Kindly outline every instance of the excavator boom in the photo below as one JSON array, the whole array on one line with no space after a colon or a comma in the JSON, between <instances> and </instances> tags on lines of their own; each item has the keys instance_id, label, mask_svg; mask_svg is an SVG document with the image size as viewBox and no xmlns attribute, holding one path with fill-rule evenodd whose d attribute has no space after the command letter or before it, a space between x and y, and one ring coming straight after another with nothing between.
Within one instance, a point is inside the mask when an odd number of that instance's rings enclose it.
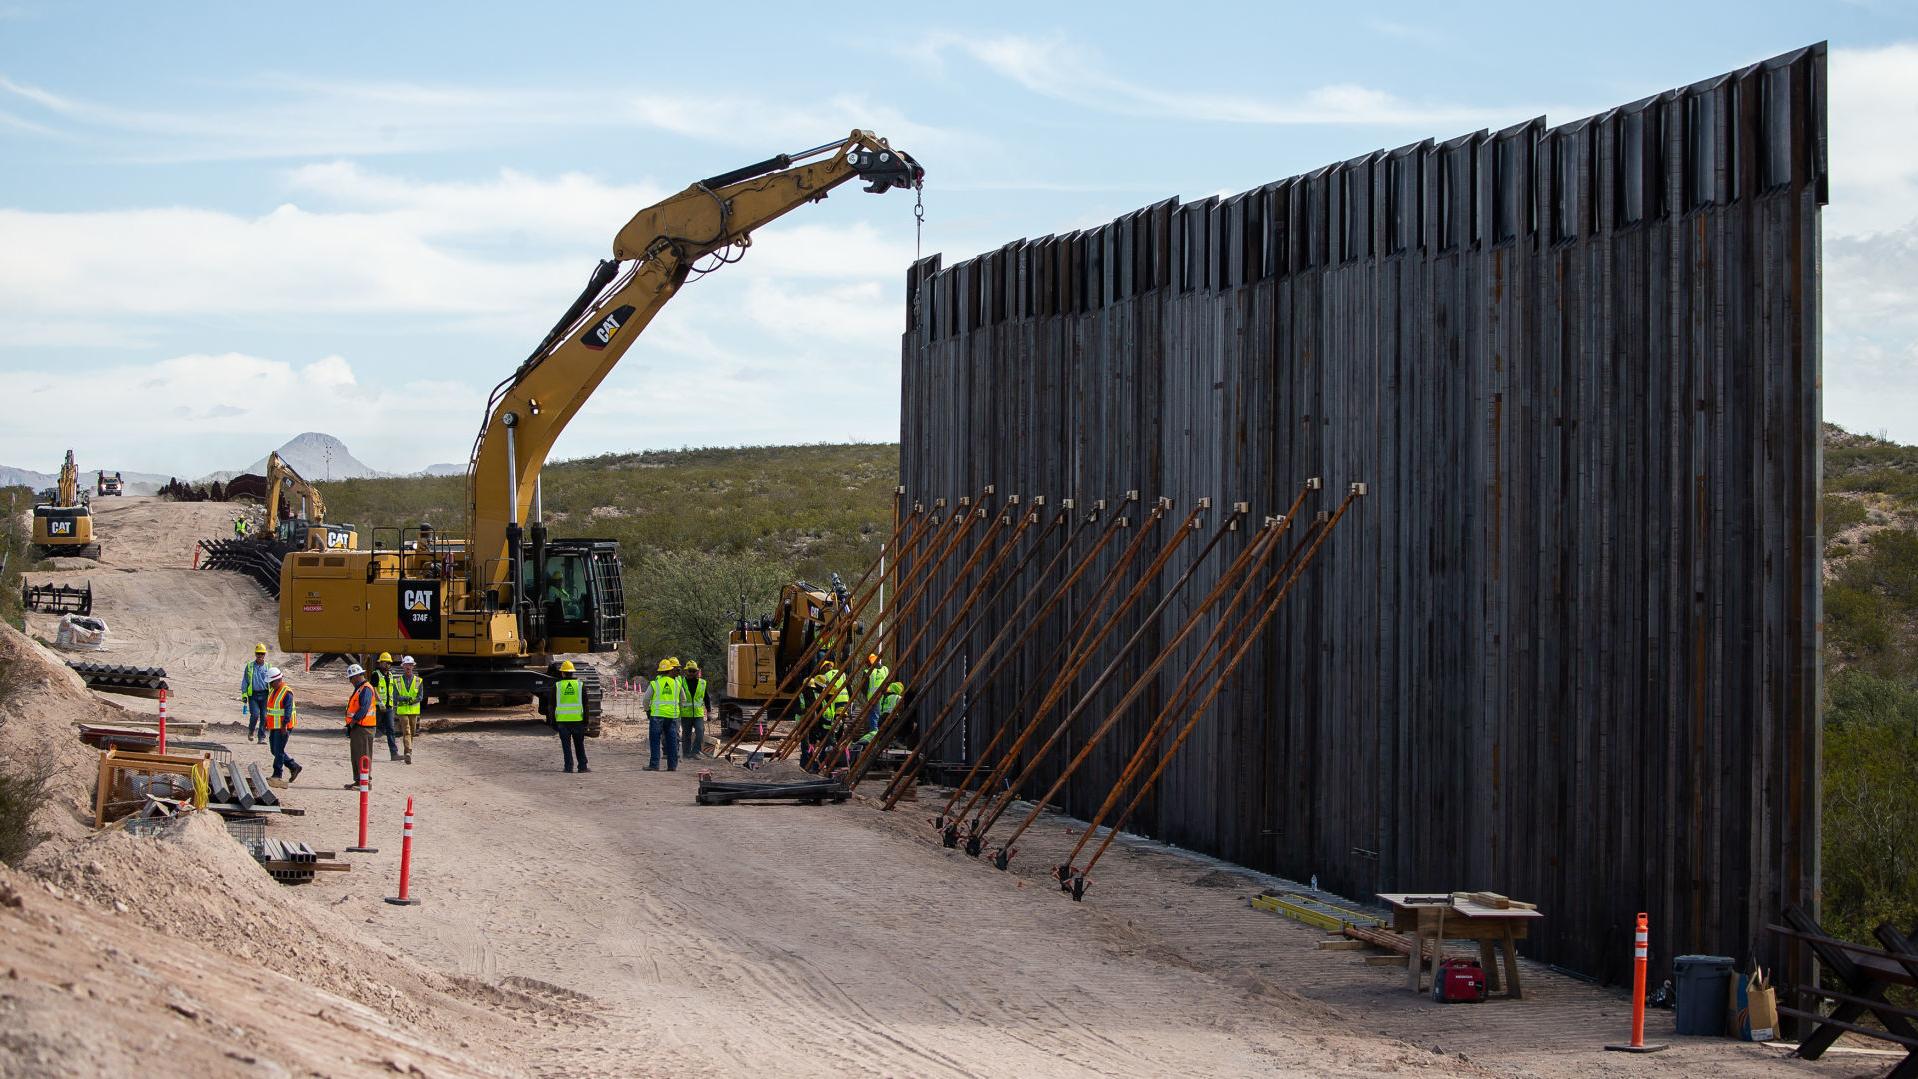
<instances>
[{"instance_id":1,"label":"excavator boom","mask_svg":"<svg viewBox=\"0 0 1918 1079\"><path fill-rule=\"evenodd\" d=\"M583 293L530 357L494 390L469 463L471 526L468 595L494 594L502 606L516 599L521 534L531 514L540 470L559 434L657 313L691 277L699 261L729 248L749 246L752 231L852 180L865 180L868 193L918 186L924 175L917 163L869 132L855 130L846 140L794 155L784 155L702 181L636 214L614 238L613 259L599 264Z\"/></svg>"},{"instance_id":2,"label":"excavator boom","mask_svg":"<svg viewBox=\"0 0 1918 1079\"><path fill-rule=\"evenodd\" d=\"M406 652L420 658L428 696L443 701L535 698L548 708L559 655L613 651L625 642L625 606L618 544L610 539L548 538L539 507L540 470L562 431L657 313L690 279L736 259L757 229L855 179L873 193L918 187L924 173L915 161L869 132L855 131L843 140L707 178L635 214L613 239L612 258L600 262L580 295L527 358L493 390L468 462L468 532L448 535L426 523L383 543L376 532L370 550L299 551L283 559L280 594L280 646L289 652L342 653ZM596 732L599 696L591 666L583 668L588 735Z\"/></svg>"}]
</instances>

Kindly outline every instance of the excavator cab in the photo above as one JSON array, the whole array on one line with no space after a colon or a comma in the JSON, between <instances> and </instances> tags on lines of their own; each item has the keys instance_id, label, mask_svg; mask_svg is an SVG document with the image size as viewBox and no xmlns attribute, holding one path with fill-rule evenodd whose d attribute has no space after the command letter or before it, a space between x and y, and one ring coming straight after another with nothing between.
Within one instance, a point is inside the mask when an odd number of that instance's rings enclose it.
<instances>
[{"instance_id":1,"label":"excavator cab","mask_svg":"<svg viewBox=\"0 0 1918 1079\"><path fill-rule=\"evenodd\" d=\"M543 565L537 561L529 543L522 561L521 588L529 603L522 613L525 640L546 642L543 651L551 654L611 651L625 642L625 609L617 540L553 539L544 543Z\"/></svg>"}]
</instances>

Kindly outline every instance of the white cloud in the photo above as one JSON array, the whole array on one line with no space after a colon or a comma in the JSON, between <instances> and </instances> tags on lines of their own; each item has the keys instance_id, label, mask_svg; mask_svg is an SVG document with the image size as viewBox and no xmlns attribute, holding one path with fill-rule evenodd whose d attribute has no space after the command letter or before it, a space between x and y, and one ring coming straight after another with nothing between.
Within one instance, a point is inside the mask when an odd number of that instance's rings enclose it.
<instances>
[{"instance_id":1,"label":"white cloud","mask_svg":"<svg viewBox=\"0 0 1918 1079\"><path fill-rule=\"evenodd\" d=\"M1828 419L1850 429L1873 432L1886 431L1901 441L1918 444L1918 288L1918 220L1898 228L1866 235L1829 237L1825 244L1823 301L1825 414Z\"/></svg>"},{"instance_id":2,"label":"white cloud","mask_svg":"<svg viewBox=\"0 0 1918 1079\"><path fill-rule=\"evenodd\" d=\"M474 428L484 399L476 387L435 380L362 382L344 357L327 356L302 364L237 353L181 355L154 363L129 363L100 369L11 369L0 371L0 399L8 400L12 416L0 444L6 460L33 461L76 438L72 402L85 401L85 455L116 467L194 475L242 466L299 431L313 429L334 433L373 460L403 462L389 467L417 467L452 443L415 446L417 431L429 439L436 430Z\"/></svg>"},{"instance_id":3,"label":"white cloud","mask_svg":"<svg viewBox=\"0 0 1918 1079\"><path fill-rule=\"evenodd\" d=\"M1918 218L1918 43L1901 43L1875 49L1833 49L1829 56L1829 154L1832 189L1832 202L1825 212L1826 230L1830 235L1852 235L1894 229Z\"/></svg>"},{"instance_id":4,"label":"white cloud","mask_svg":"<svg viewBox=\"0 0 1918 1079\"><path fill-rule=\"evenodd\" d=\"M505 145L528 136L569 130L650 129L718 144L751 146L757 157L805 149L862 127L899 142L908 152L955 151L988 145L985 139L913 122L896 109L842 94L814 104L726 95L692 96L633 89L590 92L539 88L507 88L399 82L348 82L274 78L236 84L226 98L244 103L216 108L130 107L54 91L0 76L0 101L10 100L33 117L0 111L0 125L41 135L89 139L116 158L149 162L368 156L427 153L463 147Z\"/></svg>"},{"instance_id":5,"label":"white cloud","mask_svg":"<svg viewBox=\"0 0 1918 1079\"><path fill-rule=\"evenodd\" d=\"M1504 125L1540 113L1536 108L1474 106L1409 101L1378 89L1350 83L1321 86L1287 99L1237 94L1166 90L1122 77L1096 53L1058 36L1042 39L1019 35L988 37L938 33L923 40L916 51L937 63L948 52L957 52L1037 94L1093 109L1129 115L1209 122L1275 125L1360 125L1462 129Z\"/></svg>"}]
</instances>

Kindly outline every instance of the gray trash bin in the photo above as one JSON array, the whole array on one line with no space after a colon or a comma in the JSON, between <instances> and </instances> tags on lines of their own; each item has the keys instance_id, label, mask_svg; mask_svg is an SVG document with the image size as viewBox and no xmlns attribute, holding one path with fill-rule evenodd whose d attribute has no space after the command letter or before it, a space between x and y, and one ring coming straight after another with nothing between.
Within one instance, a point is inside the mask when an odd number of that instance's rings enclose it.
<instances>
[{"instance_id":1,"label":"gray trash bin","mask_svg":"<svg viewBox=\"0 0 1918 1079\"><path fill-rule=\"evenodd\" d=\"M1676 1034L1683 1035L1723 1036L1726 1032L1726 1012L1734 961L1729 956L1687 955L1674 958L1674 972L1677 994L1675 1014Z\"/></svg>"}]
</instances>

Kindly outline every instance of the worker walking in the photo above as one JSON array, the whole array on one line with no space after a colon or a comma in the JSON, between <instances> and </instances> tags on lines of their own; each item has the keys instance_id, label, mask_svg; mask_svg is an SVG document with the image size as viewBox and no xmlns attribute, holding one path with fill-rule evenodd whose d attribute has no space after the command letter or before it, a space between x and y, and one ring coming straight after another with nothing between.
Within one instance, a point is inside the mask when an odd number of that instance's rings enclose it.
<instances>
[{"instance_id":1,"label":"worker walking","mask_svg":"<svg viewBox=\"0 0 1918 1079\"><path fill-rule=\"evenodd\" d=\"M669 657L660 661L657 671L649 686L649 763L645 770L658 771L663 749L668 771L676 770L678 759L679 707L683 684L677 674L678 662L674 657Z\"/></svg>"},{"instance_id":2,"label":"worker walking","mask_svg":"<svg viewBox=\"0 0 1918 1079\"><path fill-rule=\"evenodd\" d=\"M381 652L377 658L375 671L368 678L375 691L377 711L377 729L389 746L389 761L397 761L400 757L395 727L396 705L394 693L396 678L392 670L392 655L388 652Z\"/></svg>"},{"instance_id":3,"label":"worker walking","mask_svg":"<svg viewBox=\"0 0 1918 1079\"><path fill-rule=\"evenodd\" d=\"M394 708L394 721L403 746L403 760L409 766L412 762L412 747L417 731L423 693L423 680L417 675L415 658L406 654L401 661L401 673L391 680Z\"/></svg>"},{"instance_id":4,"label":"worker walking","mask_svg":"<svg viewBox=\"0 0 1918 1079\"><path fill-rule=\"evenodd\" d=\"M267 661L267 649L263 642L255 646L253 661L243 668L240 696L247 713L247 737L261 743L267 742L267 729L264 722L270 667Z\"/></svg>"},{"instance_id":5,"label":"worker walking","mask_svg":"<svg viewBox=\"0 0 1918 1079\"><path fill-rule=\"evenodd\" d=\"M555 682L555 694L552 715L562 748L564 771L584 773L589 771L586 754L584 690L573 661L563 661L560 665L560 676Z\"/></svg>"},{"instance_id":6,"label":"worker walking","mask_svg":"<svg viewBox=\"0 0 1918 1079\"><path fill-rule=\"evenodd\" d=\"M354 790L358 785L358 762L364 758L370 775L374 731L377 723L377 700L375 688L370 684L365 669L358 664L352 664L347 668L351 689L345 712L345 723L349 737L350 751L349 768L351 780L342 786Z\"/></svg>"},{"instance_id":7,"label":"worker walking","mask_svg":"<svg viewBox=\"0 0 1918 1079\"><path fill-rule=\"evenodd\" d=\"M277 668L271 668L268 675L269 686L264 719L273 760L272 778L281 778L284 766L289 781L296 781L304 769L286 750L291 731L297 724L296 702L290 688L285 684L282 672Z\"/></svg>"},{"instance_id":8,"label":"worker walking","mask_svg":"<svg viewBox=\"0 0 1918 1079\"><path fill-rule=\"evenodd\" d=\"M702 756L704 741L705 705L708 685L696 660L692 660L685 666L682 679L683 694L680 705L681 746L683 756L690 760Z\"/></svg>"}]
</instances>

